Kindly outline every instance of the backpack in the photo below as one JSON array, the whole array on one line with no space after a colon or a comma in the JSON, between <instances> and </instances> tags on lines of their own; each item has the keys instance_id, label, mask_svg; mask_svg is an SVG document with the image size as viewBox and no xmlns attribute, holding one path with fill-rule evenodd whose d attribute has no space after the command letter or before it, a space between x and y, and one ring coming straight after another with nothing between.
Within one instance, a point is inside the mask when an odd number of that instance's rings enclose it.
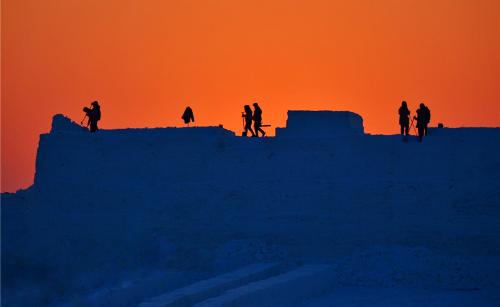
<instances>
[{"instance_id":1,"label":"backpack","mask_svg":"<svg viewBox=\"0 0 500 307\"><path fill-rule=\"evenodd\" d=\"M101 119L101 114L100 107L98 107L94 109L94 112L95 120L98 121Z\"/></svg>"}]
</instances>

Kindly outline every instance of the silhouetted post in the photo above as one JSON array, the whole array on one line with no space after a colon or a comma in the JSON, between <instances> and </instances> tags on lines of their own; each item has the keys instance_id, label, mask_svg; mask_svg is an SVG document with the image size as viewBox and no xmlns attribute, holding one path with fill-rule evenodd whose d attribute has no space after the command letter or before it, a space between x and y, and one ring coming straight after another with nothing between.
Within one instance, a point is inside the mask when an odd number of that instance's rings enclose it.
<instances>
[{"instance_id":1,"label":"silhouetted post","mask_svg":"<svg viewBox=\"0 0 500 307\"><path fill-rule=\"evenodd\" d=\"M83 124L83 122L87 116L87 114L85 114L80 123L81 123L82 126ZM85 109L89 109L88 108L84 108L84 113L85 111ZM88 124L87 125L88 127Z\"/></svg>"},{"instance_id":2,"label":"silhouetted post","mask_svg":"<svg viewBox=\"0 0 500 307\"><path fill-rule=\"evenodd\" d=\"M417 134L417 133L416 129L413 125L415 118L416 117L412 118L411 123L409 128L411 131L412 126L415 134L416 136Z\"/></svg>"},{"instance_id":3,"label":"silhouetted post","mask_svg":"<svg viewBox=\"0 0 500 307\"><path fill-rule=\"evenodd\" d=\"M187 106L181 118L182 118L185 124L189 125L190 122L194 122L195 121L194 116L194 114L192 110L189 106Z\"/></svg>"}]
</instances>

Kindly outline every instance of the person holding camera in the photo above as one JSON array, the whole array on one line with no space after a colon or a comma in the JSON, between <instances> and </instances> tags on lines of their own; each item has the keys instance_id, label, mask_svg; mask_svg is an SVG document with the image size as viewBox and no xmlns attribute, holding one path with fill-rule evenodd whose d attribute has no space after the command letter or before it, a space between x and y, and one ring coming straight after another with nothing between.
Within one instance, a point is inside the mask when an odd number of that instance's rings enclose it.
<instances>
[{"instance_id":1,"label":"person holding camera","mask_svg":"<svg viewBox=\"0 0 500 307\"><path fill-rule=\"evenodd\" d=\"M88 117L87 126L88 128L90 125L90 132L96 132L98 129L97 122L101 119L101 115L100 106L97 101L95 101L91 103L91 108L84 107L83 110L86 114L86 117ZM82 122L83 124L83 119Z\"/></svg>"}]
</instances>

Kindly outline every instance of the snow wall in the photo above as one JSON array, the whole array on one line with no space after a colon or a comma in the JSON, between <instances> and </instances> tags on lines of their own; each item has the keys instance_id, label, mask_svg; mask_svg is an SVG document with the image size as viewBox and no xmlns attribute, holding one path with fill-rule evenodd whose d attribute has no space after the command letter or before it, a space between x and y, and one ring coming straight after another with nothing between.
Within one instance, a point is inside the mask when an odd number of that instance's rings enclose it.
<instances>
[{"instance_id":1,"label":"snow wall","mask_svg":"<svg viewBox=\"0 0 500 307\"><path fill-rule=\"evenodd\" d=\"M341 136L362 135L364 132L363 121L361 116L352 112L344 111L312 111L303 110L299 111L288 111L288 116L286 128L276 128L276 137L296 137L319 138L329 138L333 136Z\"/></svg>"},{"instance_id":2,"label":"snow wall","mask_svg":"<svg viewBox=\"0 0 500 307\"><path fill-rule=\"evenodd\" d=\"M35 183L28 190L2 195L2 279L8 286L27 280L58 280L62 283L79 274L98 274L161 264L189 269L217 264L217 253L210 252L225 243L251 239L281 248L276 257L310 260L327 259L348 254L353 250L366 247L399 245L431 248L445 254L500 257L500 128L482 128L432 129L421 145L412 138L404 144L399 136L364 135L361 116L348 112L320 112L316 122L314 112L290 112L286 128L278 130L275 138L241 138L220 127L105 130L90 134L60 115L54 117L52 132L41 135L37 156Z\"/></svg>"}]
</instances>

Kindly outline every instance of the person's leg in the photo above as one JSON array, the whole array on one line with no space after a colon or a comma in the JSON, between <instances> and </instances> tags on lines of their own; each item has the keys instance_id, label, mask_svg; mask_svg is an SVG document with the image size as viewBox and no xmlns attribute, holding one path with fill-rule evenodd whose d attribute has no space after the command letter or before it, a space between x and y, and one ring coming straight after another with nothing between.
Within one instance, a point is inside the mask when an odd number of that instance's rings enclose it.
<instances>
[{"instance_id":1,"label":"person's leg","mask_svg":"<svg viewBox=\"0 0 500 307\"><path fill-rule=\"evenodd\" d=\"M248 121L245 125L245 136L246 136L248 131L250 131L252 135L253 137L255 133L254 132L251 126L251 122L249 123Z\"/></svg>"},{"instance_id":2,"label":"person's leg","mask_svg":"<svg viewBox=\"0 0 500 307\"><path fill-rule=\"evenodd\" d=\"M418 132L419 142L422 142L422 138L424 133L424 127L418 127Z\"/></svg>"},{"instance_id":3,"label":"person's leg","mask_svg":"<svg viewBox=\"0 0 500 307\"><path fill-rule=\"evenodd\" d=\"M259 126L258 122L255 122L254 125L254 129L255 135L253 136L258 137L259 137L258 132L259 134Z\"/></svg>"},{"instance_id":4,"label":"person's leg","mask_svg":"<svg viewBox=\"0 0 500 307\"><path fill-rule=\"evenodd\" d=\"M404 133L405 126L401 124L400 127L400 134L403 135Z\"/></svg>"},{"instance_id":5,"label":"person's leg","mask_svg":"<svg viewBox=\"0 0 500 307\"><path fill-rule=\"evenodd\" d=\"M251 123L249 123L248 128L249 131L251 132L252 136L255 136L255 133L251 126Z\"/></svg>"},{"instance_id":6,"label":"person's leg","mask_svg":"<svg viewBox=\"0 0 500 307\"><path fill-rule=\"evenodd\" d=\"M256 129L256 133L258 133L258 131L260 131L263 137L264 136L265 136L266 133L265 132L261 127L262 127L262 123L260 122L258 122L258 125Z\"/></svg>"}]
</instances>

